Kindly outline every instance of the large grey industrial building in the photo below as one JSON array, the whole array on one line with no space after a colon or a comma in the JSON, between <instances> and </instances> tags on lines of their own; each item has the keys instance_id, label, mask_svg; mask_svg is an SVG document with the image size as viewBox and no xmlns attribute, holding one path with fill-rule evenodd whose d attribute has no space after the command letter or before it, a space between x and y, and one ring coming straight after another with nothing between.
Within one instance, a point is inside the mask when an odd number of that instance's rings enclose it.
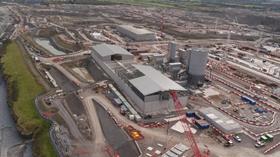
<instances>
[{"instance_id":1,"label":"large grey industrial building","mask_svg":"<svg viewBox=\"0 0 280 157\"><path fill-rule=\"evenodd\" d=\"M155 33L145 29L141 28L137 28L130 25L119 25L121 26L117 26L117 30L122 34L130 38L135 41L152 41L156 39L156 37Z\"/></svg>"},{"instance_id":2,"label":"large grey industrial building","mask_svg":"<svg viewBox=\"0 0 280 157\"><path fill-rule=\"evenodd\" d=\"M93 59L107 74L117 85L124 95L125 95L133 102L135 109L139 112L143 114L148 114L152 115L159 114L166 114L170 112L175 110L174 105L169 93L171 91L178 91L178 96L182 104L184 107L187 103L186 89L167 77L159 71L150 66L137 64L134 64L133 61L134 56L124 49L118 46L103 44L92 47L92 54Z\"/></svg>"}]
</instances>

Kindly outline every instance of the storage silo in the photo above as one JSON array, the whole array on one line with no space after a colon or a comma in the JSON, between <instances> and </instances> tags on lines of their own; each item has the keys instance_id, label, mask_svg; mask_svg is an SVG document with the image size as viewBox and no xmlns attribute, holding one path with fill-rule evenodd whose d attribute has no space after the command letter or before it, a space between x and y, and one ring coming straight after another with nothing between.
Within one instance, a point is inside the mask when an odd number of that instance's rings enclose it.
<instances>
[{"instance_id":1,"label":"storage silo","mask_svg":"<svg viewBox=\"0 0 280 157\"><path fill-rule=\"evenodd\" d=\"M170 62L174 62L176 59L176 43L174 42L170 42L168 45L168 61Z\"/></svg>"},{"instance_id":2,"label":"storage silo","mask_svg":"<svg viewBox=\"0 0 280 157\"><path fill-rule=\"evenodd\" d=\"M190 57L188 63L189 63L188 70L188 82L193 85L197 85L199 83L203 83L204 81L206 66L208 58L208 50L204 48L195 48L191 50L191 52Z\"/></svg>"}]
</instances>

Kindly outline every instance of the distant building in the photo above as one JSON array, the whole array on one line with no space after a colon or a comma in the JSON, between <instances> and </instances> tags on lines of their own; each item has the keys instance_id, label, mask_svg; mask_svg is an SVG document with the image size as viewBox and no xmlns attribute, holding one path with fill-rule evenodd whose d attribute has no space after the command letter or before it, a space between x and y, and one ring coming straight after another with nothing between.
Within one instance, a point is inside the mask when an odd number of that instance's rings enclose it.
<instances>
[{"instance_id":1,"label":"distant building","mask_svg":"<svg viewBox=\"0 0 280 157\"><path fill-rule=\"evenodd\" d=\"M133 55L131 54L126 50L118 46L114 45L102 44L100 44L93 47L92 48L93 52L97 52L94 54L103 61L105 62L117 60L131 60L133 59Z\"/></svg>"},{"instance_id":2,"label":"distant building","mask_svg":"<svg viewBox=\"0 0 280 157\"><path fill-rule=\"evenodd\" d=\"M159 71L150 66L142 65L133 63L133 56L128 52L120 47L106 44L100 44L102 45L92 46L92 56L94 60L107 74L117 85L121 92L125 95L135 104L134 106L137 111L145 115L150 114L166 114L170 112L175 110L174 105L169 93L171 90L178 91L178 96L181 101L182 105L186 106L187 102L186 89L164 75Z\"/></svg>"},{"instance_id":3,"label":"distant building","mask_svg":"<svg viewBox=\"0 0 280 157\"><path fill-rule=\"evenodd\" d=\"M273 94L279 97L280 97L280 87L278 88L277 88L273 90Z\"/></svg>"},{"instance_id":4,"label":"distant building","mask_svg":"<svg viewBox=\"0 0 280 157\"><path fill-rule=\"evenodd\" d=\"M155 33L145 29L139 28L134 27L130 25L119 25L121 26L117 26L117 30L122 34L130 38L135 41L151 41L156 40L156 36Z\"/></svg>"},{"instance_id":5,"label":"distant building","mask_svg":"<svg viewBox=\"0 0 280 157\"><path fill-rule=\"evenodd\" d=\"M275 50L277 51L272 51L270 54L277 57L280 57L280 49Z\"/></svg>"},{"instance_id":6,"label":"distant building","mask_svg":"<svg viewBox=\"0 0 280 157\"><path fill-rule=\"evenodd\" d=\"M268 46L263 46L262 48L266 50L269 54L277 57L280 57L280 48L276 47Z\"/></svg>"}]
</instances>

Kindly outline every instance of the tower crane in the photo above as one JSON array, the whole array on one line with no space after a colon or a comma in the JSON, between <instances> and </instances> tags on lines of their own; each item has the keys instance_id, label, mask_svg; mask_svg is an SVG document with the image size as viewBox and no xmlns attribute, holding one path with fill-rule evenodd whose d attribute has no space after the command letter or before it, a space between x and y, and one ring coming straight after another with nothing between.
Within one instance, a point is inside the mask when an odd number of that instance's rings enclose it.
<instances>
[{"instance_id":1,"label":"tower crane","mask_svg":"<svg viewBox=\"0 0 280 157\"><path fill-rule=\"evenodd\" d=\"M176 91L170 91L170 94L173 100L176 112L177 112L178 116L180 116L185 117L180 119L182 126L184 130L185 135L191 146L191 149L194 155L194 157L208 157L209 151L210 150L206 151L206 153L205 154L200 152L200 150L197 144L193 134L190 127L191 124L187 119L183 110L182 111L183 107L177 95Z\"/></svg>"},{"instance_id":2,"label":"tower crane","mask_svg":"<svg viewBox=\"0 0 280 157\"><path fill-rule=\"evenodd\" d=\"M227 56L230 50L229 45L230 45L231 33L231 28L233 27L229 26L229 28L227 38L227 42L226 40L227 47L225 51L224 52L223 61L226 62L227 58Z\"/></svg>"},{"instance_id":3,"label":"tower crane","mask_svg":"<svg viewBox=\"0 0 280 157\"><path fill-rule=\"evenodd\" d=\"M161 10L160 23L160 29L159 27L160 31L160 37L163 38L164 38L164 31L163 33L164 29L164 25L165 19L164 18L164 14Z\"/></svg>"},{"instance_id":4,"label":"tower crane","mask_svg":"<svg viewBox=\"0 0 280 157\"><path fill-rule=\"evenodd\" d=\"M260 32L260 37L257 41L256 43L257 45L256 44L257 48L256 57L259 57L259 54L261 45L263 38L263 34L264 33Z\"/></svg>"}]
</instances>

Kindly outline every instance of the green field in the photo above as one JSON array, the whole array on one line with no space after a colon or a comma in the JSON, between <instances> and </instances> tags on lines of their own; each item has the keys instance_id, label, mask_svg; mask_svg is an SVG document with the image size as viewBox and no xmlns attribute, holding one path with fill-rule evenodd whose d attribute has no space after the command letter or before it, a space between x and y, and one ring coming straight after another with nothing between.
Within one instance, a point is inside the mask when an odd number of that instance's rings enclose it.
<instances>
[{"instance_id":1,"label":"green field","mask_svg":"<svg viewBox=\"0 0 280 157\"><path fill-rule=\"evenodd\" d=\"M196 10L197 8L220 7L233 7L238 8L257 9L261 9L263 8L262 4L252 3L246 3L245 1L242 3L237 3L233 1L231 3L227 2L204 1L198 0L179 0L175 1L161 0L96 0L96 2L98 2L106 4L106 2L111 4L116 3L123 4L140 5L158 7L174 8L189 9L194 9Z\"/></svg>"},{"instance_id":2,"label":"green field","mask_svg":"<svg viewBox=\"0 0 280 157\"><path fill-rule=\"evenodd\" d=\"M50 138L48 133L50 124L41 118L36 110L34 102L35 97L40 93L44 92L44 88L37 81L29 70L24 58L28 56L24 56L15 42L11 42L6 45L5 52L4 56L1 59L1 61L4 74L7 76L9 101L10 101L12 110L19 130L23 135L28 135L32 136L34 140L33 144L33 151L36 157L55 157L56 154L51 143Z\"/></svg>"},{"instance_id":3,"label":"green field","mask_svg":"<svg viewBox=\"0 0 280 157\"><path fill-rule=\"evenodd\" d=\"M164 2L163 2L159 0L98 0L96 1L103 2L117 3L124 4L140 5L150 6L161 7L175 7L176 5L176 3Z\"/></svg>"}]
</instances>

